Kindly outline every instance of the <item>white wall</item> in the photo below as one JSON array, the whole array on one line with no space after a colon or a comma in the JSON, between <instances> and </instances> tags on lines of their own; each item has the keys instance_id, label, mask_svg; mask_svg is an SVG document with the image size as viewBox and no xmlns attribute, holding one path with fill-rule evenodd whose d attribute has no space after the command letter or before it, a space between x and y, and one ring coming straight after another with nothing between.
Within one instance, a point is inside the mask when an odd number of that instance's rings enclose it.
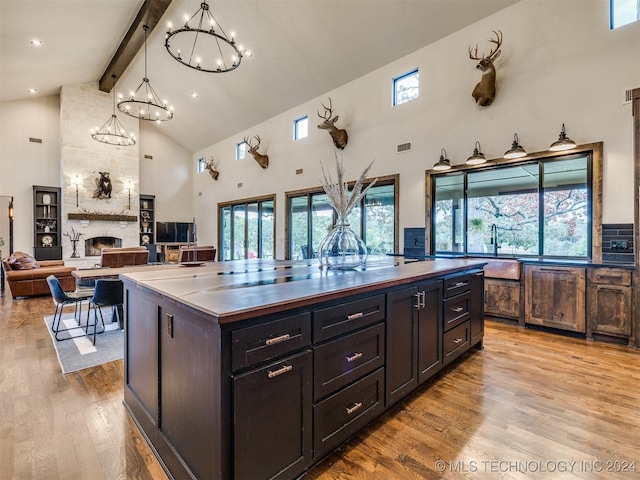
<instances>
[{"instance_id":1,"label":"white wall","mask_svg":"<svg viewBox=\"0 0 640 480\"><path fill-rule=\"evenodd\" d=\"M155 210L156 214L156 221L191 221L193 214L192 187L195 164L192 160L192 153L162 133L163 124L158 128L150 126L145 122L141 122L140 129L140 193L154 195L156 196ZM149 155L153 158L144 158Z\"/></svg>"},{"instance_id":2,"label":"white wall","mask_svg":"<svg viewBox=\"0 0 640 480\"><path fill-rule=\"evenodd\" d=\"M510 147L515 131L528 152L545 150L557 137L563 121L570 137L578 144L604 141L604 200L603 219L605 223L633 223L633 169L631 141L631 104L623 105L623 89L640 86L640 22L612 31L608 27L608 0L561 1L553 0L523 0L513 6L342 87L194 154L193 159L212 155L217 160L220 177L214 182L206 172L194 178L194 206L199 225L200 243L217 243L217 202L276 193L277 258L284 258L285 191L320 185L320 161L333 168L332 145L328 133L315 128L319 120L315 111L331 95L339 127L349 131L349 143L343 152L348 178L354 180L371 160L376 159L371 176L400 173L400 230L406 227L424 226L424 174L438 159L441 148L445 148L453 164L462 164L471 154L476 140L480 141L486 158L498 158ZM467 55L469 46L479 43L479 51L491 48L486 40L496 28L503 32L504 40L501 57L496 61L498 72L498 93L491 107L478 107L470 94L481 75ZM416 67L420 69L421 92L418 99L398 107L391 107L391 79ZM235 144L245 136L258 134L263 138L260 152L269 154L271 162L268 170L262 170L250 156L239 162L234 161ZM292 141L292 120L307 114L310 120L310 137L297 142ZM409 141L413 143L412 152L395 154L395 145ZM304 168L304 175L294 175L297 168Z\"/></svg>"},{"instance_id":3,"label":"white wall","mask_svg":"<svg viewBox=\"0 0 640 480\"><path fill-rule=\"evenodd\" d=\"M33 185L58 186L60 182L60 97L56 95L20 101L4 102L0 105L0 195L14 196L14 249L33 253ZM43 143L31 143L29 137L41 139ZM9 252L5 246L3 254Z\"/></svg>"}]
</instances>

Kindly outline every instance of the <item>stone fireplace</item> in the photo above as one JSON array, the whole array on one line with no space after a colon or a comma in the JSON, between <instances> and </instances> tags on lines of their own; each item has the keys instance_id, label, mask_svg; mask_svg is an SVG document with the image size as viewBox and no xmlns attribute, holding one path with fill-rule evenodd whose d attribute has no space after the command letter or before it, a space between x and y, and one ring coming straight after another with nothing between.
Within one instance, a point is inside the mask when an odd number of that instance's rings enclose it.
<instances>
[{"instance_id":1,"label":"stone fireplace","mask_svg":"<svg viewBox=\"0 0 640 480\"><path fill-rule=\"evenodd\" d=\"M120 146L100 143L91 138L89 132L92 127L99 127L112 113L113 92L106 93L99 90L97 82L63 86L61 92L61 116L60 120L61 138L61 165L62 207L61 230L62 234L81 235L77 247L78 259L70 259L73 250L69 236L62 235L63 259L79 266L92 265L103 246L131 247L139 245L139 144L131 146ZM111 183L110 196L97 195L97 180L102 177L103 172L108 172ZM119 118L129 133L139 136L138 120L120 114Z\"/></svg>"}]
</instances>

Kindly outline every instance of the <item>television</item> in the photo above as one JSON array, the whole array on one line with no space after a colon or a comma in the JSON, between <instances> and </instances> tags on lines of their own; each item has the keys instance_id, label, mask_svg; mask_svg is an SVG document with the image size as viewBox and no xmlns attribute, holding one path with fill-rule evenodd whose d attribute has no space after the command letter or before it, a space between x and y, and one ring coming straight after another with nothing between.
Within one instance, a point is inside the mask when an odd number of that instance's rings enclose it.
<instances>
[{"instance_id":1,"label":"television","mask_svg":"<svg viewBox=\"0 0 640 480\"><path fill-rule=\"evenodd\" d=\"M156 243L185 243L193 241L193 237L192 233L193 229L193 223L189 222L156 222Z\"/></svg>"}]
</instances>

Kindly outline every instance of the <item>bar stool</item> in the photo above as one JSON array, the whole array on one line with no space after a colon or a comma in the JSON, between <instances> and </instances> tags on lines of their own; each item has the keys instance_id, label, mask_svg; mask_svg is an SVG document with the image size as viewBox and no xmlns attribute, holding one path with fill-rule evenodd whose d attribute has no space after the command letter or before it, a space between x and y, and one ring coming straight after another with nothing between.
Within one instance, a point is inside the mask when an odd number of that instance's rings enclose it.
<instances>
[{"instance_id":1,"label":"bar stool","mask_svg":"<svg viewBox=\"0 0 640 480\"><path fill-rule=\"evenodd\" d=\"M81 318L82 310L81 303L92 298L94 291L89 289L72 292L64 292L61 287L59 281L53 274L46 278L55 305L54 318L51 326L54 338L58 341L79 337L83 335L70 336L66 338L59 338L58 333L72 330L76 328L81 327ZM78 327L64 328L60 328L61 317L63 312L63 308L69 305L75 305L74 317L78 325ZM88 324L89 311L87 313L87 322Z\"/></svg>"},{"instance_id":2,"label":"bar stool","mask_svg":"<svg viewBox=\"0 0 640 480\"><path fill-rule=\"evenodd\" d=\"M123 306L123 284L121 280L117 279L96 279L95 288L93 295L90 300L89 309L94 308L93 337L93 342L94 346L96 333L103 333L105 326L101 307L113 307L113 314L117 315L120 328L123 326L121 315L117 307ZM97 332L98 311L103 328L102 332ZM86 333L89 335L89 322L87 319Z\"/></svg>"}]
</instances>

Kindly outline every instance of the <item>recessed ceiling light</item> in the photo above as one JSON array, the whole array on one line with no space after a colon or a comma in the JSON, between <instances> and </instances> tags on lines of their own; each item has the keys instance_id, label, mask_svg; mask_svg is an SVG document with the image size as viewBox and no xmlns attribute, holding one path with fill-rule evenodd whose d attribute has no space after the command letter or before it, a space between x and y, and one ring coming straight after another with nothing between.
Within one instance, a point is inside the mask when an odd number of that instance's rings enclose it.
<instances>
[{"instance_id":1,"label":"recessed ceiling light","mask_svg":"<svg viewBox=\"0 0 640 480\"><path fill-rule=\"evenodd\" d=\"M29 88L28 91L29 93L33 94L37 93L37 89L33 88Z\"/></svg>"},{"instance_id":2,"label":"recessed ceiling light","mask_svg":"<svg viewBox=\"0 0 640 480\"><path fill-rule=\"evenodd\" d=\"M42 41L38 39L35 39L31 41L31 44L34 46L40 46L42 45Z\"/></svg>"},{"instance_id":3,"label":"recessed ceiling light","mask_svg":"<svg viewBox=\"0 0 640 480\"><path fill-rule=\"evenodd\" d=\"M191 92L190 94L192 98L198 98L198 93L196 92Z\"/></svg>"}]
</instances>

